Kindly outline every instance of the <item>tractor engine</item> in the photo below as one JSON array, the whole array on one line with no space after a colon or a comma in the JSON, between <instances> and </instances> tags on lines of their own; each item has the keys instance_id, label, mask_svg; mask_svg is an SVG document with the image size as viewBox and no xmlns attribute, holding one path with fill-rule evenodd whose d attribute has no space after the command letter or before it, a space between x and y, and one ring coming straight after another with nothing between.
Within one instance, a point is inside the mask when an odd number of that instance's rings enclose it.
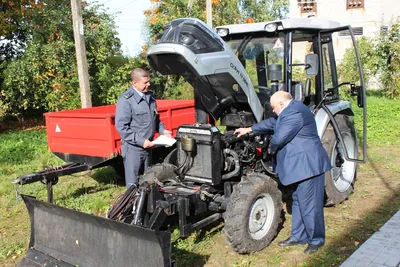
<instances>
[{"instance_id":1,"label":"tractor engine","mask_svg":"<svg viewBox=\"0 0 400 267\"><path fill-rule=\"evenodd\" d=\"M217 127L209 124L194 124L192 125L181 125L177 131L177 164L181 179L214 185L220 184L225 180L241 177L244 174L248 174L254 172L268 172L272 170L267 166L272 166L272 157L267 152L270 136L248 135L238 138L232 129L222 134Z\"/></svg>"}]
</instances>

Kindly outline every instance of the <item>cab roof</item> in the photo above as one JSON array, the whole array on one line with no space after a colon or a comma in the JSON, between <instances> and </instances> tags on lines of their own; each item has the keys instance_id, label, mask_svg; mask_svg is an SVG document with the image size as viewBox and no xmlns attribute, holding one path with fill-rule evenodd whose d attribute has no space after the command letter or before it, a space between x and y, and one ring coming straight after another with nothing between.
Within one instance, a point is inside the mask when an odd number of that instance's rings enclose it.
<instances>
[{"instance_id":1,"label":"cab roof","mask_svg":"<svg viewBox=\"0 0 400 267\"><path fill-rule=\"evenodd\" d=\"M278 29L276 30L302 29L320 30L333 28L340 27L340 23L339 22L318 18L313 17L309 18L295 18L279 20L272 21L266 22L250 23L242 24L235 24L220 26L216 27L216 30L223 28L229 30L229 34L237 34L251 32L265 32L265 26L268 24L277 23Z\"/></svg>"}]
</instances>

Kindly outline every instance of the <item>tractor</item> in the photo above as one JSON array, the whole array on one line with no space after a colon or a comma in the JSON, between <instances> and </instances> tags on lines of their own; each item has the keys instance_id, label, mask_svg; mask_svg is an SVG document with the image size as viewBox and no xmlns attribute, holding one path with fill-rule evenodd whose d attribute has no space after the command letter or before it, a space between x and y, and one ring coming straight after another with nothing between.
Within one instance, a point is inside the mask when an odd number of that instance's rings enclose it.
<instances>
[{"instance_id":1,"label":"tractor","mask_svg":"<svg viewBox=\"0 0 400 267\"><path fill-rule=\"evenodd\" d=\"M353 190L357 172L357 165L366 160L366 89L354 35L351 26L341 26L335 22L313 17L244 24L219 26L214 30L200 20L189 18L176 19L167 25L155 44L148 49L147 58L153 70L163 75L178 75L186 80L194 89L196 123L179 125L176 135L176 146L161 162L150 167L140 178L138 186L132 186L109 207L106 218L81 213L23 196L31 215L32 231L30 249L19 266L28 266L26 262L42 249L48 261L58 259L75 266L173 266L176 262L170 257L171 245L166 230L171 221L179 224L180 236L185 237L195 231L220 220L224 221L223 230L230 245L237 253L252 253L266 248L277 235L282 213L282 193L278 178L274 171L274 156L268 153L268 145L273 132L262 135L249 134L238 138L233 131L240 127L248 127L274 115L269 102L272 94L279 90L290 92L294 99L301 101L314 113L320 138L330 158L333 169L325 175L326 206L338 205L349 197ZM336 66L335 53L335 39L345 34L354 49L354 58L357 62L359 73L351 82L342 80ZM361 114L363 126L359 144L352 117L356 114ZM352 101L344 101L342 97L349 99L355 97L354 103L361 109L358 113L352 110ZM49 221L62 226L55 229L44 227Z\"/></svg>"}]
</instances>

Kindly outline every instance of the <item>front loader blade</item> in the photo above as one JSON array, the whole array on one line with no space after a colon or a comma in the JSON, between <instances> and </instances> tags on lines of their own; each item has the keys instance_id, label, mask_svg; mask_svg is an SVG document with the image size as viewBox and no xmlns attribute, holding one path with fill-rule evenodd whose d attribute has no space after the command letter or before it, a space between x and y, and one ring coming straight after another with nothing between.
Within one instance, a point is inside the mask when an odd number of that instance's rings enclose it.
<instances>
[{"instance_id":1,"label":"front loader blade","mask_svg":"<svg viewBox=\"0 0 400 267\"><path fill-rule=\"evenodd\" d=\"M23 267L40 266L76 267L123 266L172 266L170 234L162 231L155 231L80 212L37 200L30 196L22 195L30 216L31 226L31 237L27 253L17 266Z\"/></svg>"}]
</instances>

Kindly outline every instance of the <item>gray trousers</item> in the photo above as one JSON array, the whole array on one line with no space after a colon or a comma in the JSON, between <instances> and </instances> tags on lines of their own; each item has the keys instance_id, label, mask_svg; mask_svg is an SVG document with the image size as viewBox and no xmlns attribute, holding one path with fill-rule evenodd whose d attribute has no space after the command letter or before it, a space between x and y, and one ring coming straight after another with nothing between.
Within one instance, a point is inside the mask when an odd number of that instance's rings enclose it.
<instances>
[{"instance_id":1,"label":"gray trousers","mask_svg":"<svg viewBox=\"0 0 400 267\"><path fill-rule=\"evenodd\" d=\"M127 188L134 184L138 184L139 176L143 174L151 163L151 149L145 149L141 147L131 145L124 143L122 146L122 154L124 166L125 174L125 180Z\"/></svg>"}]
</instances>

